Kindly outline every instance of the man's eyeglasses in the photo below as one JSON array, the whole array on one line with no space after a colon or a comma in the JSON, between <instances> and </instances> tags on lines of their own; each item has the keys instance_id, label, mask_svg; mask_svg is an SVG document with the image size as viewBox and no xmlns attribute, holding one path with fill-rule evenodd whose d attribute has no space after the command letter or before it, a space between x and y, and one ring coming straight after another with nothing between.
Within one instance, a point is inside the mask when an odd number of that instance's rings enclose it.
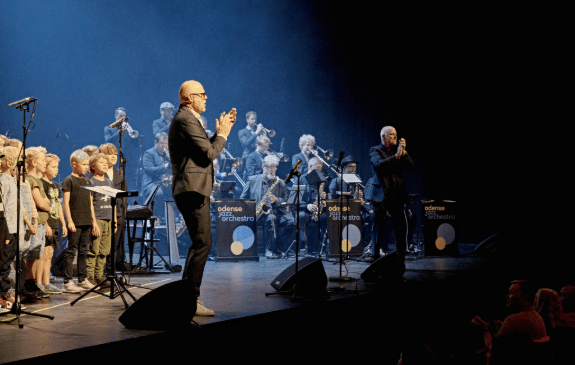
<instances>
[{"instance_id":1,"label":"man's eyeglasses","mask_svg":"<svg viewBox=\"0 0 575 365\"><path fill-rule=\"evenodd\" d=\"M200 98L205 99L206 99L206 95L205 93L201 93L199 94L191 94L194 95L198 95Z\"/></svg>"}]
</instances>

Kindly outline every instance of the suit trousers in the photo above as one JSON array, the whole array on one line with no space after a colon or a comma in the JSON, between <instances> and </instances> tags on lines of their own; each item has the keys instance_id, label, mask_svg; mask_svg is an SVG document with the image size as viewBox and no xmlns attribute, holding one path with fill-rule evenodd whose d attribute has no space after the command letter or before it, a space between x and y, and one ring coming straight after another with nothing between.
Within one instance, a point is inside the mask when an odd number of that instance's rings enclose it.
<instances>
[{"instance_id":1,"label":"suit trousers","mask_svg":"<svg viewBox=\"0 0 575 365\"><path fill-rule=\"evenodd\" d=\"M211 222L210 215L210 200L209 196L204 196L196 192L185 192L179 194L174 197L175 203L183 217L186 224L191 241L191 245L189 249L183 271L182 279L189 279L192 290L196 298L200 296L200 288L204 270L212 244Z\"/></svg>"},{"instance_id":2,"label":"suit trousers","mask_svg":"<svg viewBox=\"0 0 575 365\"><path fill-rule=\"evenodd\" d=\"M382 202L374 202L375 213L374 224L376 231L375 235L374 254L374 258L379 258L379 253L385 232L384 232L386 212L389 212L396 240L396 250L400 258L403 271L401 273L405 272L405 253L407 245L407 223L403 204L389 202L384 199Z\"/></svg>"}]
</instances>

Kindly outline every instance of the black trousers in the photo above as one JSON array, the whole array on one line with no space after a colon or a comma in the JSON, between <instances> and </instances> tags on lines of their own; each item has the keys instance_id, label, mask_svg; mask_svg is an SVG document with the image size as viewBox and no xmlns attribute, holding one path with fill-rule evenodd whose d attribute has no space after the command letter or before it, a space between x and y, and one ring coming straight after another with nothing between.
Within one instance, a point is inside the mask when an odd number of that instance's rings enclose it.
<instances>
[{"instance_id":1,"label":"black trousers","mask_svg":"<svg viewBox=\"0 0 575 365\"><path fill-rule=\"evenodd\" d=\"M4 239L0 241L0 296L7 294L11 286L9 276L11 269L11 265L16 256L17 242L16 234L9 234L9 244L6 244ZM19 292L23 292L25 277L27 270L22 254L20 257L20 271ZM17 276L19 273L16 273Z\"/></svg>"},{"instance_id":2,"label":"black trousers","mask_svg":"<svg viewBox=\"0 0 575 365\"><path fill-rule=\"evenodd\" d=\"M204 196L195 192L186 192L178 194L174 197L175 203L183 217L186 224L191 241L191 245L189 249L183 271L182 279L189 279L193 293L196 298L200 296L200 288L204 270L212 244L211 222L210 215L210 201L209 196Z\"/></svg>"},{"instance_id":3,"label":"black trousers","mask_svg":"<svg viewBox=\"0 0 575 365\"><path fill-rule=\"evenodd\" d=\"M374 224L376 231L375 235L374 254L375 259L379 257L379 253L385 234L385 217L388 211L390 215L396 239L396 250L400 258L402 267L402 272L405 272L405 253L407 246L407 223L403 204L395 203L384 200L381 202L374 202L375 212Z\"/></svg>"},{"instance_id":4,"label":"black trousers","mask_svg":"<svg viewBox=\"0 0 575 365\"><path fill-rule=\"evenodd\" d=\"M78 252L77 263L78 279L78 283L83 282L87 277L86 261L88 256L92 226L90 225L83 225L79 226L76 226L76 232L68 232L68 245L64 254L64 284L72 280L73 280L73 261L77 250Z\"/></svg>"}]
</instances>

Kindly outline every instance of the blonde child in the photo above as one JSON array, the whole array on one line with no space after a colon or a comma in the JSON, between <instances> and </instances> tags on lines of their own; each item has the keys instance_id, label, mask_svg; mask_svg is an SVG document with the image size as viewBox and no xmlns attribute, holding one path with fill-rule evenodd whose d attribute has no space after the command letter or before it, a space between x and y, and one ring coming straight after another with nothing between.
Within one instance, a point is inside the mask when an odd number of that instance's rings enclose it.
<instances>
[{"instance_id":1,"label":"blonde child","mask_svg":"<svg viewBox=\"0 0 575 365\"><path fill-rule=\"evenodd\" d=\"M46 236L46 241L44 255L42 256L43 264L42 282L37 285L43 290L50 294L60 294L61 290L52 284L49 279L51 263L55 248L58 247L59 231L59 222L61 225L62 237L67 237L67 229L60 201L61 195L61 191L59 185L52 180L58 175L59 159L57 155L50 153L46 155L46 167L45 172L42 177L42 182L46 193L50 201L51 208L47 222L53 234Z\"/></svg>"},{"instance_id":2,"label":"blonde child","mask_svg":"<svg viewBox=\"0 0 575 365\"><path fill-rule=\"evenodd\" d=\"M99 228L95 218L92 197L89 190L82 187L90 184L90 181L84 177L89 167L89 157L83 150L76 150L70 157L70 162L73 170L72 174L65 178L62 184L63 196L63 209L67 223L68 231L68 246L65 251L64 256L64 279L63 292L74 293L79 293L83 290L88 290L94 287L88 280L87 275L86 261L90 244L90 233L97 238L100 234ZM78 286L75 285L73 279L73 261L77 250L78 254L77 262L78 278Z\"/></svg>"}]
</instances>

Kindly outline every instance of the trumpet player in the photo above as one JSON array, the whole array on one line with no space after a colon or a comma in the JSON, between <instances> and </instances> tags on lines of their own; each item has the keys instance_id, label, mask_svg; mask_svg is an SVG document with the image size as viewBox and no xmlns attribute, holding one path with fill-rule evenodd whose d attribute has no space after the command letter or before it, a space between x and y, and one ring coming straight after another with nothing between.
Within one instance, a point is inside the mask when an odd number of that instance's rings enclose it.
<instances>
[{"instance_id":1,"label":"trumpet player","mask_svg":"<svg viewBox=\"0 0 575 365\"><path fill-rule=\"evenodd\" d=\"M159 133L163 132L166 133L168 132L175 108L174 105L168 102L163 102L160 106L160 110L161 118L154 120L152 124L153 134L155 137Z\"/></svg>"},{"instance_id":2,"label":"trumpet player","mask_svg":"<svg viewBox=\"0 0 575 365\"><path fill-rule=\"evenodd\" d=\"M111 128L107 126L104 127L104 135L106 143L112 143L118 150L119 144L119 140L120 130L124 131L122 142L122 155L126 161L126 177L128 186L135 186L137 179L139 163L141 156L141 144L143 140L139 133L130 125L128 121L124 121L120 127ZM127 116L127 112L124 107L120 107L115 110L115 119L116 121Z\"/></svg>"},{"instance_id":3,"label":"trumpet player","mask_svg":"<svg viewBox=\"0 0 575 365\"><path fill-rule=\"evenodd\" d=\"M276 156L270 155L263 158L263 170L262 174L251 176L248 180L239 199L255 199L256 203L256 214L261 204L263 211L268 213L260 216L256 224L263 226L264 231L265 253L266 258L271 259L278 259L282 253L286 251L290 244L296 238L290 233L294 232L295 222L293 217L285 203L288 196L288 190L283 180L279 179L276 175L276 171L279 164L279 160ZM268 204L268 198L271 208Z\"/></svg>"},{"instance_id":4,"label":"trumpet player","mask_svg":"<svg viewBox=\"0 0 575 365\"><path fill-rule=\"evenodd\" d=\"M266 135L263 134L256 137L256 150L252 152L246 157L245 161L246 167L244 181L251 176L258 175L263 172L263 159L269 154L268 151L271 141Z\"/></svg>"},{"instance_id":5,"label":"trumpet player","mask_svg":"<svg viewBox=\"0 0 575 365\"><path fill-rule=\"evenodd\" d=\"M154 197L154 214L165 222L165 207L164 200L172 200L171 187L171 173L172 169L168 151L168 135L164 132L159 132L155 137L154 146L143 153L143 168L142 185L141 189L144 200L153 192L157 184L161 184Z\"/></svg>"},{"instance_id":6,"label":"trumpet player","mask_svg":"<svg viewBox=\"0 0 575 365\"><path fill-rule=\"evenodd\" d=\"M243 148L242 158L245 158L256 149L256 140L259 135L265 134L265 129L262 124L257 124L257 114L253 111L249 111L246 115L247 127L238 131L238 138Z\"/></svg>"}]
</instances>

